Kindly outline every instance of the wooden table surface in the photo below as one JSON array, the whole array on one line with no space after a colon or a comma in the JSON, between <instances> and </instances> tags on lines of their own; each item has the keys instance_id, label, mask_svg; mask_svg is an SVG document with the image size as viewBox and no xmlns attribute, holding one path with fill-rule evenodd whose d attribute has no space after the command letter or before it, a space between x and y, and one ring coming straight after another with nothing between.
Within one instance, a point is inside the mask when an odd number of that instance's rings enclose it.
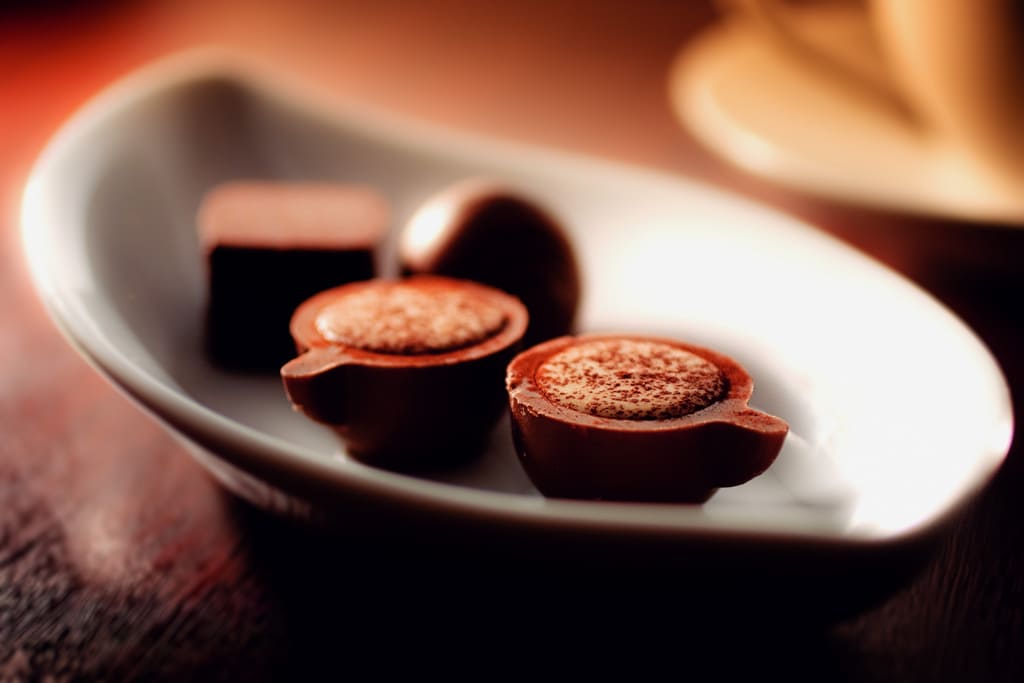
<instances>
[{"instance_id":1,"label":"wooden table surface","mask_svg":"<svg viewBox=\"0 0 1024 683\"><path fill-rule=\"evenodd\" d=\"M17 206L30 163L63 119L99 88L145 62L191 45L215 42L259 53L368 103L447 125L632 162L717 183L809 220L917 281L962 316L994 351L1018 396L1024 394L1024 231L931 220L848 207L800 196L744 176L707 154L673 120L666 100L665 75L674 53L716 14L702 2L443 1L435 2L168 2L20 3L0 10L0 301L5 319L0 344L0 680L288 680L354 675L354 662L369 659L382 670L400 666L455 668L475 653L488 656L473 672L536 667L535 653L561 654L569 669L614 661L662 665L679 678L700 664L716 666L717 674L857 681L1024 681L1024 459L1019 438L997 478L960 519L927 564L902 588L861 612L825 626L770 615L771 627L704 629L680 609L667 614L654 603L623 614L591 609L586 624L523 592L495 593L493 581L472 581L475 571L499 571L499 580L516 581L496 567L472 562L414 564L432 541L420 538L417 551L310 529L265 515L225 495L178 444L86 365L48 320L29 282L17 233ZM619 588L613 582L593 593L596 605Z\"/></svg>"}]
</instances>

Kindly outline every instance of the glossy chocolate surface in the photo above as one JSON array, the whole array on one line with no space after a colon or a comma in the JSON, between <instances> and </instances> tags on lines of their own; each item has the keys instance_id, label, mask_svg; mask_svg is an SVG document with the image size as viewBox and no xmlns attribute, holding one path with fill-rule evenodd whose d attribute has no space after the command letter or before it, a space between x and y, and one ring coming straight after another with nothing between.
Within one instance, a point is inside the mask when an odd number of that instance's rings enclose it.
<instances>
[{"instance_id":1,"label":"glossy chocolate surface","mask_svg":"<svg viewBox=\"0 0 1024 683\"><path fill-rule=\"evenodd\" d=\"M505 402L503 380L507 364L518 350L528 321L526 309L517 299L489 286L450 278L422 276L399 280L378 280L354 283L323 292L302 303L291 320L291 333L301 354L280 370L289 401L304 414L335 429L351 455L367 463L398 470L426 470L459 463L478 455L489 432L501 415Z\"/></svg>"},{"instance_id":2,"label":"glossy chocolate surface","mask_svg":"<svg viewBox=\"0 0 1024 683\"><path fill-rule=\"evenodd\" d=\"M556 219L534 203L490 181L470 179L456 184L428 200L412 218L400 238L399 255L403 272L409 274L436 274L472 280L499 288L520 298L529 310L530 320L525 343L531 345L572 331L581 293L580 274L572 245Z\"/></svg>"},{"instance_id":3,"label":"glossy chocolate surface","mask_svg":"<svg viewBox=\"0 0 1024 683\"><path fill-rule=\"evenodd\" d=\"M672 340L631 336L597 335L559 338L523 351L509 365L506 379L516 452L531 480L545 496L617 501L703 503L720 487L740 485L768 469L778 454L789 428L783 420L747 407L754 386L751 378L736 361L718 352Z\"/></svg>"},{"instance_id":4,"label":"glossy chocolate surface","mask_svg":"<svg viewBox=\"0 0 1024 683\"><path fill-rule=\"evenodd\" d=\"M367 187L325 183L290 183L263 181L233 181L212 188L203 199L198 215L198 231L208 270L207 346L211 356L218 364L232 369L275 371L294 354L294 344L288 333L289 320L297 305L318 291L349 282L368 279L375 275L375 249L389 227L390 213L384 199Z\"/></svg>"}]
</instances>

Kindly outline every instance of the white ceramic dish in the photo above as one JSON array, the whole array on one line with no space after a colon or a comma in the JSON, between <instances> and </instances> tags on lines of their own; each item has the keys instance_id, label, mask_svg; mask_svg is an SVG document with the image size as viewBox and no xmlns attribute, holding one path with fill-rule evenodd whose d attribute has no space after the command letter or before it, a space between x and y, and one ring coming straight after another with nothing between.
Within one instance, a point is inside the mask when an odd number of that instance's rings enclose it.
<instances>
[{"instance_id":1,"label":"white ceramic dish","mask_svg":"<svg viewBox=\"0 0 1024 683\"><path fill-rule=\"evenodd\" d=\"M741 15L716 23L679 53L669 75L670 100L679 119L706 147L730 163L754 175L807 193L852 203L930 216L1016 227L1024 225L1024 192L986 181L960 151L864 94L776 42L761 28ZM811 33L844 39L858 34L849 24L859 15L822 4L803 7L799 18Z\"/></svg>"},{"instance_id":2,"label":"white ceramic dish","mask_svg":"<svg viewBox=\"0 0 1024 683\"><path fill-rule=\"evenodd\" d=\"M956 510L990 479L1008 450L1013 423L1006 384L992 357L968 328L923 292L881 266L791 218L681 178L446 132L357 109L281 81L226 55L199 53L160 63L112 87L72 119L50 144L31 174L23 205L23 240L37 289L61 329L95 367L182 440L229 488L261 505L303 514L352 517L351 509L383 511L396 523L412 518L446 532L482 527L490 539L521 542L584 539L599 556L611 556L627 547L700 565L693 549L709 541L756 565L837 550L845 563L874 550L910 547L935 537ZM494 432L491 448L477 464L430 479L376 470L347 459L330 433L290 410L277 379L224 373L209 365L201 350L205 284L192 222L201 193L216 181L237 177L338 179L373 183L393 202L399 226L421 200L453 180L477 173L500 178L534 197L564 219L578 247L586 282L581 328L666 333L723 350L742 361L757 381L752 405L787 418L793 430L778 461L766 474L741 487L723 490L704 507L589 503L543 499L518 469L505 423Z\"/></svg>"}]
</instances>

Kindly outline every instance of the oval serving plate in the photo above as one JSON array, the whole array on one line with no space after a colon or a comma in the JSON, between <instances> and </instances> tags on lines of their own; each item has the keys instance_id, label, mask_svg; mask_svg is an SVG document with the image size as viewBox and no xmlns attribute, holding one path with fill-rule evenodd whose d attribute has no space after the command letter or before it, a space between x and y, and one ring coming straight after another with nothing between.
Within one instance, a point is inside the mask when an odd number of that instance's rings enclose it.
<instances>
[{"instance_id":1,"label":"oval serving plate","mask_svg":"<svg viewBox=\"0 0 1024 683\"><path fill-rule=\"evenodd\" d=\"M693 566L739 561L748 566L837 571L870 565L887 571L930 542L994 473L1009 448L1013 419L1006 383L992 357L969 329L933 299L897 275L792 218L682 178L445 131L352 106L234 56L203 51L160 62L110 88L71 120L48 146L32 172L23 203L23 240L37 289L60 328L97 369L176 435L227 487L262 506L359 525L424 524L445 535L471 534L550 553L571 546L600 561L630 553ZM348 459L330 433L291 411L277 378L225 373L210 365L203 354L204 275L193 224L200 195L214 183L232 178L329 179L374 184L389 198L400 227L420 202L449 183L473 174L498 178L536 199L564 220L580 253L585 293L580 329L666 334L720 350L740 360L755 378L754 406L787 419L792 428L780 458L767 473L743 486L722 490L705 506L608 504L543 499L520 472L504 422L495 430L488 452L472 466L428 478L378 470Z\"/></svg>"}]
</instances>

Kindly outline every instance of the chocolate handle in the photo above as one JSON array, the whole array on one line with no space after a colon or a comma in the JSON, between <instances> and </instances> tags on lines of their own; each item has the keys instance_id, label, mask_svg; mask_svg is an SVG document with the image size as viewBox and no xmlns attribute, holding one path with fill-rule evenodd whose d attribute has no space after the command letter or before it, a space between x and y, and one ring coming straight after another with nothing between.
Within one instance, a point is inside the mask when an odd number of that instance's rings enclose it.
<instances>
[{"instance_id":1,"label":"chocolate handle","mask_svg":"<svg viewBox=\"0 0 1024 683\"><path fill-rule=\"evenodd\" d=\"M717 476L719 486L735 486L743 483L764 472L773 463L781 448L789 429L787 423L778 417L749 408L738 411L730 420L715 425L718 431L719 447L724 457L717 458L718 467Z\"/></svg>"},{"instance_id":2,"label":"chocolate handle","mask_svg":"<svg viewBox=\"0 0 1024 683\"><path fill-rule=\"evenodd\" d=\"M285 390L292 404L313 420L332 425L344 424L345 420L344 408L346 387L345 369L348 364L348 358L333 347L312 348L283 366L280 371Z\"/></svg>"}]
</instances>

